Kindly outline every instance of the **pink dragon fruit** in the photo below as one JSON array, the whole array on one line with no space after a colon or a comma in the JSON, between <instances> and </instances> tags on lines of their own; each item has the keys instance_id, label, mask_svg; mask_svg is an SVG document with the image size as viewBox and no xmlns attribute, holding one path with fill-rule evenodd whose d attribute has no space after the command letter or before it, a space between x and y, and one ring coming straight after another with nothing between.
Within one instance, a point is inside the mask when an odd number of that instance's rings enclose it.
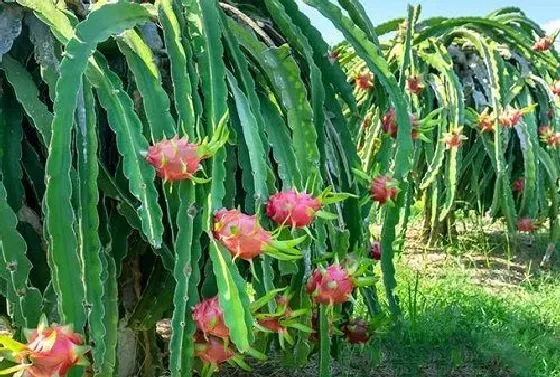
<instances>
[{"instance_id":1,"label":"pink dragon fruit","mask_svg":"<svg viewBox=\"0 0 560 377\"><path fill-rule=\"evenodd\" d=\"M215 238L221 241L224 246L230 251L232 255L245 260L251 260L260 255L264 250L267 244L271 242L272 238L271 234L260 226L255 215L250 215L244 214L237 210L230 210L222 209L215 214L214 221L214 226L213 233Z\"/></svg>"},{"instance_id":2,"label":"pink dragon fruit","mask_svg":"<svg viewBox=\"0 0 560 377\"><path fill-rule=\"evenodd\" d=\"M321 210L321 204L320 199L314 197L306 193L298 193L294 190L277 193L271 196L266 206L266 215L278 224L286 224L296 228L301 228L310 224L314 219L317 211Z\"/></svg>"},{"instance_id":3,"label":"pink dragon fruit","mask_svg":"<svg viewBox=\"0 0 560 377\"><path fill-rule=\"evenodd\" d=\"M229 338L229 329L225 324L223 316L223 311L220 306L218 296L203 300L192 309L192 315L197 327L205 337L212 335L224 339Z\"/></svg>"},{"instance_id":4,"label":"pink dragon fruit","mask_svg":"<svg viewBox=\"0 0 560 377\"><path fill-rule=\"evenodd\" d=\"M279 241L259 224L255 215L248 215L236 210L230 210L222 209L214 215L213 237L218 240L229 250L233 257L239 258L250 261L264 252L278 259L289 260L297 259L301 258L301 253L293 247L304 241L306 237L301 237L293 240Z\"/></svg>"},{"instance_id":5,"label":"pink dragon fruit","mask_svg":"<svg viewBox=\"0 0 560 377\"><path fill-rule=\"evenodd\" d=\"M553 44L555 40L549 37L542 37L532 45L532 50L538 52L543 52L548 51Z\"/></svg>"},{"instance_id":6,"label":"pink dragon fruit","mask_svg":"<svg viewBox=\"0 0 560 377\"><path fill-rule=\"evenodd\" d=\"M373 200L381 204L384 204L388 201L395 201L399 190L396 181L392 178L385 176L382 175L375 177L372 181L370 192Z\"/></svg>"},{"instance_id":7,"label":"pink dragon fruit","mask_svg":"<svg viewBox=\"0 0 560 377\"><path fill-rule=\"evenodd\" d=\"M278 333L278 334L287 332L287 328L280 323L280 318L270 316L272 317L261 318L257 319L258 324L265 328L266 329L274 333Z\"/></svg>"},{"instance_id":8,"label":"pink dragon fruit","mask_svg":"<svg viewBox=\"0 0 560 377\"><path fill-rule=\"evenodd\" d=\"M224 341L218 337L211 336L207 337L202 336L200 333L195 333L195 356L200 358L204 363L212 365L216 371L218 365L228 361L233 358L236 354L230 346L224 343Z\"/></svg>"},{"instance_id":9,"label":"pink dragon fruit","mask_svg":"<svg viewBox=\"0 0 560 377\"><path fill-rule=\"evenodd\" d=\"M560 80L556 81L552 84L550 90L551 88L552 93L556 95L556 96L560 96Z\"/></svg>"},{"instance_id":10,"label":"pink dragon fruit","mask_svg":"<svg viewBox=\"0 0 560 377\"><path fill-rule=\"evenodd\" d=\"M488 114L488 109L485 109L479 116L478 120L478 124L481 130L481 132L490 132L490 133L494 131L494 120L492 116Z\"/></svg>"},{"instance_id":11,"label":"pink dragon fruit","mask_svg":"<svg viewBox=\"0 0 560 377\"><path fill-rule=\"evenodd\" d=\"M560 133L555 133L553 129L547 125L543 125L539 127L539 134L542 141L548 146L553 148L558 147L560 147Z\"/></svg>"},{"instance_id":12,"label":"pink dragon fruit","mask_svg":"<svg viewBox=\"0 0 560 377\"><path fill-rule=\"evenodd\" d=\"M149 147L146 159L148 163L155 167L157 176L161 177L166 181L172 182L185 179L189 179L199 170L201 160L211 156L204 154L203 150L199 145L189 143L186 138L174 138L169 140L163 140L154 145Z\"/></svg>"},{"instance_id":13,"label":"pink dragon fruit","mask_svg":"<svg viewBox=\"0 0 560 377\"><path fill-rule=\"evenodd\" d=\"M384 114L381 120L381 127L384 132L389 136L396 139L398 132L398 127L396 111L393 107ZM412 126L411 135L413 139L417 139L421 133L417 117L413 113L409 117Z\"/></svg>"},{"instance_id":14,"label":"pink dragon fruit","mask_svg":"<svg viewBox=\"0 0 560 377\"><path fill-rule=\"evenodd\" d=\"M444 141L446 145L446 149L459 148L462 144L463 140L468 139L463 135L462 134L462 127L458 127L453 129L452 128L451 132L447 133L444 134Z\"/></svg>"},{"instance_id":15,"label":"pink dragon fruit","mask_svg":"<svg viewBox=\"0 0 560 377\"><path fill-rule=\"evenodd\" d=\"M517 180L513 182L512 186L512 190L517 193L521 193L524 191L525 185L525 178L522 176L517 179Z\"/></svg>"},{"instance_id":16,"label":"pink dragon fruit","mask_svg":"<svg viewBox=\"0 0 560 377\"><path fill-rule=\"evenodd\" d=\"M214 155L228 140L229 133L226 127L228 117L227 112L220 121L211 140L204 138L200 144L189 143L188 138L180 138L177 136L169 140L164 139L149 147L145 157L147 162L154 167L156 171L156 175L166 181L172 182L186 179L190 179L196 182L202 182L205 180L195 176L195 174L200 168L201 161Z\"/></svg>"},{"instance_id":17,"label":"pink dragon fruit","mask_svg":"<svg viewBox=\"0 0 560 377\"><path fill-rule=\"evenodd\" d=\"M498 119L500 124L504 127L509 128L515 127L519 122L519 121L524 113L519 109L510 109L506 111L501 115L500 115Z\"/></svg>"},{"instance_id":18,"label":"pink dragon fruit","mask_svg":"<svg viewBox=\"0 0 560 377\"><path fill-rule=\"evenodd\" d=\"M528 218L522 218L517 221L517 227L518 231L522 232L526 232L530 233L536 231L538 228L537 224L532 219Z\"/></svg>"},{"instance_id":19,"label":"pink dragon fruit","mask_svg":"<svg viewBox=\"0 0 560 377\"><path fill-rule=\"evenodd\" d=\"M368 342L371 336L369 332L369 327L367 321L361 318L352 318L347 322L343 324L341 329L347 341L352 344L364 344Z\"/></svg>"},{"instance_id":20,"label":"pink dragon fruit","mask_svg":"<svg viewBox=\"0 0 560 377\"><path fill-rule=\"evenodd\" d=\"M379 261L381 258L381 244L379 240L375 240L372 242L370 255L373 260Z\"/></svg>"},{"instance_id":21,"label":"pink dragon fruit","mask_svg":"<svg viewBox=\"0 0 560 377\"><path fill-rule=\"evenodd\" d=\"M324 269L326 270L315 269L307 282L306 287L307 293L311 294L315 303L331 305L344 303L350 299L354 286L354 284L347 270L338 264L334 264Z\"/></svg>"},{"instance_id":22,"label":"pink dragon fruit","mask_svg":"<svg viewBox=\"0 0 560 377\"><path fill-rule=\"evenodd\" d=\"M373 78L374 78L372 73L368 71L364 71L366 72L361 72L356 79L356 86L362 90L367 90L371 89L374 85Z\"/></svg>"},{"instance_id":23,"label":"pink dragon fruit","mask_svg":"<svg viewBox=\"0 0 560 377\"><path fill-rule=\"evenodd\" d=\"M329 61L332 63L338 60L340 55L340 52L337 50L332 50L329 54Z\"/></svg>"},{"instance_id":24,"label":"pink dragon fruit","mask_svg":"<svg viewBox=\"0 0 560 377\"><path fill-rule=\"evenodd\" d=\"M21 344L6 336L0 336L0 342L3 346L1 351L9 351L9 354L3 355L6 359L18 363L8 370L0 371L1 375L20 372L22 377L47 377L58 376L63 377L67 375L71 367L75 365L89 365L88 361L84 354L89 351L89 347L83 345L82 335L73 332L70 326L49 326L45 317L43 315L38 328L24 331L28 344Z\"/></svg>"},{"instance_id":25,"label":"pink dragon fruit","mask_svg":"<svg viewBox=\"0 0 560 377\"><path fill-rule=\"evenodd\" d=\"M409 77L407 80L407 90L412 93L415 94L419 94L425 87L425 85L421 76L412 76L414 77Z\"/></svg>"}]
</instances>

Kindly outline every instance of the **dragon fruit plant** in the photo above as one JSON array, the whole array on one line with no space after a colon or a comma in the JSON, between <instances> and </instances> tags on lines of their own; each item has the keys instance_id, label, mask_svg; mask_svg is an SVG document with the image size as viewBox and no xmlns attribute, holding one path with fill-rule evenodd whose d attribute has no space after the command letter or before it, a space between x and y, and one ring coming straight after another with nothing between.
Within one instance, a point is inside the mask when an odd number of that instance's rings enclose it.
<instances>
[{"instance_id":1,"label":"dragon fruit plant","mask_svg":"<svg viewBox=\"0 0 560 377\"><path fill-rule=\"evenodd\" d=\"M344 193L333 193L331 187L327 187L320 195L316 196L303 192L299 193L294 189L287 191L277 193L269 197L266 207L266 213L269 218L278 225L296 228L302 228L311 224L316 217L320 217L328 220L338 217L330 213L323 211L322 208L325 205L336 203L346 199L353 195Z\"/></svg>"},{"instance_id":2,"label":"dragon fruit plant","mask_svg":"<svg viewBox=\"0 0 560 377\"><path fill-rule=\"evenodd\" d=\"M89 347L83 345L82 335L72 332L72 326L48 325L46 317L42 316L37 329L28 329L24 331L27 343L23 344L16 341L9 336L5 335L0 335L0 353L4 359L11 361L14 365L0 372L1 375L15 373L23 377L51 377L56 376L65 377L73 366L78 365L86 366L90 364L85 354L89 351Z\"/></svg>"},{"instance_id":3,"label":"dragon fruit plant","mask_svg":"<svg viewBox=\"0 0 560 377\"><path fill-rule=\"evenodd\" d=\"M226 113L222 118L211 140L206 137L198 144L189 142L188 137L179 138L178 136L168 140L162 140L149 147L145 157L147 162L155 168L157 176L162 178L166 182L172 182L189 179L197 183L203 183L209 180L194 175L201 169L201 161L211 157L227 142L229 134L226 125L228 117Z\"/></svg>"}]
</instances>

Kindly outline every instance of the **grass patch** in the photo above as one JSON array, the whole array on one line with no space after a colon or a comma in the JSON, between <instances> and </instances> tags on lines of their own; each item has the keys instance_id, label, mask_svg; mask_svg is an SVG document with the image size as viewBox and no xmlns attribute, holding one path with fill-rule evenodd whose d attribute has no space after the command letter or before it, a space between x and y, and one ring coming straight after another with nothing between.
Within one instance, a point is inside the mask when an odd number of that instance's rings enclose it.
<instances>
[{"instance_id":1,"label":"grass patch","mask_svg":"<svg viewBox=\"0 0 560 377\"><path fill-rule=\"evenodd\" d=\"M511 254L504 240L494 233L487 235L470 232L462 235L450 245L427 252L409 242L410 246L397 263L398 296L403 313L399 324L379 330L368 349L345 348L340 362L333 362L333 377L406 376L481 377L560 377L560 270L543 271L538 268L538 262L542 257L546 242L538 239L518 240L518 250ZM319 375L316 359L312 359L308 366L301 370L286 370L279 355L273 355L270 362L256 366L252 373L225 370L222 376L280 376L307 377ZM365 307L359 305L355 309L357 315L365 313ZM382 302L384 297L382 283L378 287Z\"/></svg>"}]
</instances>

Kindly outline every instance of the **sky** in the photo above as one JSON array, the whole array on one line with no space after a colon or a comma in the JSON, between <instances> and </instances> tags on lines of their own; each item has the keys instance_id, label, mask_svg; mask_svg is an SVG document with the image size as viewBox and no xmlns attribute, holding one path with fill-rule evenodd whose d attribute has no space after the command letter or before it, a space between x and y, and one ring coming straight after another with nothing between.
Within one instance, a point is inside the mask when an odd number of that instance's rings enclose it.
<instances>
[{"instance_id":1,"label":"sky","mask_svg":"<svg viewBox=\"0 0 560 377\"><path fill-rule=\"evenodd\" d=\"M551 32L560 27L560 0L452 0L417 0L413 1L399 0L359 0L367 11L374 25L399 17L406 16L407 3L423 5L421 17L444 16L454 17L459 16L483 16L496 9L508 6L516 6L520 8L531 18L542 26L546 31ZM311 19L313 24L321 31L325 39L332 44L342 40L341 34L334 28L330 22L313 9L303 4L301 0L297 0Z\"/></svg>"}]
</instances>

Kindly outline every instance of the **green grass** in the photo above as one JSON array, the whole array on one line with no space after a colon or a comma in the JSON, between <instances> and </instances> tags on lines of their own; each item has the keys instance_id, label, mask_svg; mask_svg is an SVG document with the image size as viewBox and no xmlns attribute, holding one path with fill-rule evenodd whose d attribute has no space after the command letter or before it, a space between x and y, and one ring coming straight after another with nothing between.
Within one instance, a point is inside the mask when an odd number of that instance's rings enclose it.
<instances>
[{"instance_id":1,"label":"green grass","mask_svg":"<svg viewBox=\"0 0 560 377\"><path fill-rule=\"evenodd\" d=\"M408 242L408 248L397 263L398 294L403 315L398 324L379 329L370 346L362 350L358 348L345 348L340 363L333 364L333 377L405 376L480 377L560 377L560 270L541 271L537 267L546 243L544 239L519 239L516 251L510 253L505 241L495 234L485 234L472 231L459 236L453 243L429 252L413 247L423 243ZM280 376L309 377L318 375L317 363L313 359L306 369L288 371L282 367L281 357L272 356L272 360L264 365L256 366L253 373L232 374L230 368L224 376ZM357 305L356 316L365 313L365 307ZM379 294L383 299L382 284L378 284Z\"/></svg>"},{"instance_id":2,"label":"green grass","mask_svg":"<svg viewBox=\"0 0 560 377\"><path fill-rule=\"evenodd\" d=\"M560 376L560 284L560 274L546 274L516 287L486 289L478 282L474 282L469 273L458 267L445 266L434 276L429 277L418 275L418 286L415 291L416 275L409 267L403 266L399 269L399 295L404 313L402 323L379 336L383 358L380 368L393 370L399 376L518 376L547 377Z\"/></svg>"}]
</instances>

